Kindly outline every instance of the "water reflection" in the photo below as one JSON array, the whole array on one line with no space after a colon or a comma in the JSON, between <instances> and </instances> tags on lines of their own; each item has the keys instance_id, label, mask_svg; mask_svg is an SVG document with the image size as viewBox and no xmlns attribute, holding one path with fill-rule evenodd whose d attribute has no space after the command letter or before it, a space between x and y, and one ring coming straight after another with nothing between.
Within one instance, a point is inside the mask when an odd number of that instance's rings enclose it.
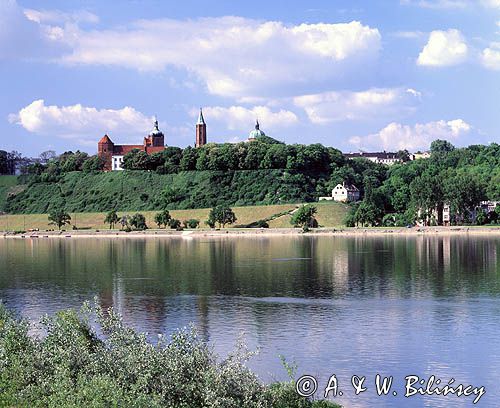
<instances>
[{"instance_id":1,"label":"water reflection","mask_svg":"<svg viewBox=\"0 0 500 408\"><path fill-rule=\"evenodd\" d=\"M168 333L194 321L204 339L213 343L217 351L225 353L233 346L240 331L245 331L249 345L263 350L251 364L266 380L286 378L277 357L282 354L298 362L301 372L316 374L325 380L333 371L347 384L352 374L374 376L376 372L397 377L400 385L404 375L415 373L423 376L433 374L487 386L487 397L480 403L484 407L500 398L500 388L494 381L500 373L500 341L496 331L500 321L499 238L482 236L332 237L253 237L205 239L52 239L0 240L0 296L6 304L32 320L37 320L42 314L66 307L77 307L96 295L102 307L115 306L130 324L151 334ZM355 397L347 394L341 402L349 406L402 406L399 398L378 398L371 394ZM430 397L404 401L405 406L450 406L450 401ZM467 406L471 401L454 399L453 406Z\"/></svg>"}]
</instances>

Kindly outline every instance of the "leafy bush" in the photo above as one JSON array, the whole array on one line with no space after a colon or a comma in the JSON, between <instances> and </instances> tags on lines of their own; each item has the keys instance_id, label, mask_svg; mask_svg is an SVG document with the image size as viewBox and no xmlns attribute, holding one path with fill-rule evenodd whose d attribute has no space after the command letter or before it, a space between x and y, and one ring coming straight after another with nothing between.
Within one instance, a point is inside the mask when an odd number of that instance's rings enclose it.
<instances>
[{"instance_id":1,"label":"leafy bush","mask_svg":"<svg viewBox=\"0 0 500 408\"><path fill-rule=\"evenodd\" d=\"M29 337L30 325L25 321L17 319L0 303L0 406L54 407L59 406L84 406L101 407L118 406L195 408L199 407L288 408L310 408L318 404L298 396L294 391L293 382L265 385L247 368L246 363L253 353L249 352L243 343L239 342L236 350L221 360L206 343L201 340L193 328L179 330L169 338L160 335L156 344L149 343L145 334L138 333L124 324L121 317L112 309L104 310L98 306L90 307L86 304L78 313L71 310L62 311L41 321L46 335L42 337ZM335 407L330 402L323 407Z\"/></svg>"},{"instance_id":2,"label":"leafy bush","mask_svg":"<svg viewBox=\"0 0 500 408\"><path fill-rule=\"evenodd\" d=\"M136 213L131 217L129 222L130 226L137 230L144 230L148 228L146 224L146 220L144 215L140 213Z\"/></svg>"},{"instance_id":3,"label":"leafy bush","mask_svg":"<svg viewBox=\"0 0 500 408\"><path fill-rule=\"evenodd\" d=\"M184 228L196 229L199 225L200 221L197 219L191 219L187 220L184 220L183 223Z\"/></svg>"},{"instance_id":4,"label":"leafy bush","mask_svg":"<svg viewBox=\"0 0 500 408\"><path fill-rule=\"evenodd\" d=\"M310 205L303 205L296 210L292 216L291 221L290 219L291 224L295 227L302 227L305 231L310 228L314 228L318 226L317 222L314 216L317 211L317 207Z\"/></svg>"},{"instance_id":5,"label":"leafy bush","mask_svg":"<svg viewBox=\"0 0 500 408\"><path fill-rule=\"evenodd\" d=\"M211 226L216 224L214 223L218 223L220 227L224 228L226 224L233 224L237 220L235 215L233 211L229 206L225 205L220 205L211 209L207 223L207 224Z\"/></svg>"}]
</instances>

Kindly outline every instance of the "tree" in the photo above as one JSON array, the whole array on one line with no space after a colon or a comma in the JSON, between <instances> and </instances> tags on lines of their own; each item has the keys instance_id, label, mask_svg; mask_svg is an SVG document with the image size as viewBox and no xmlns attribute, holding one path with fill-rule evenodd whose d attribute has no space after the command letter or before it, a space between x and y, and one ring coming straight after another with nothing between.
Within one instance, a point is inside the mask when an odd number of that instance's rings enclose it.
<instances>
[{"instance_id":1,"label":"tree","mask_svg":"<svg viewBox=\"0 0 500 408\"><path fill-rule=\"evenodd\" d=\"M171 218L168 223L171 229L182 230L182 228L180 220L173 218Z\"/></svg>"},{"instance_id":2,"label":"tree","mask_svg":"<svg viewBox=\"0 0 500 408\"><path fill-rule=\"evenodd\" d=\"M453 213L458 221L467 221L471 212L485 197L485 190L484 186L479 178L472 174L462 172L458 174L449 176L444 182L444 193L445 201L450 204Z\"/></svg>"},{"instance_id":3,"label":"tree","mask_svg":"<svg viewBox=\"0 0 500 408\"><path fill-rule=\"evenodd\" d=\"M39 156L40 160L42 164L46 164L57 157L55 151L53 150L43 151Z\"/></svg>"},{"instance_id":4,"label":"tree","mask_svg":"<svg viewBox=\"0 0 500 408\"><path fill-rule=\"evenodd\" d=\"M171 217L168 210L164 210L160 212L155 214L154 219L154 221L158 226L160 229L162 225L165 227L169 224L169 222L171 219Z\"/></svg>"},{"instance_id":5,"label":"tree","mask_svg":"<svg viewBox=\"0 0 500 408\"><path fill-rule=\"evenodd\" d=\"M184 228L187 228L194 229L198 227L200 222L198 219L190 219L188 220L184 220L183 223Z\"/></svg>"},{"instance_id":6,"label":"tree","mask_svg":"<svg viewBox=\"0 0 500 408\"><path fill-rule=\"evenodd\" d=\"M402 162L406 162L410 161L410 156L408 150L404 149L405 150L400 150L396 153L396 157L400 159Z\"/></svg>"},{"instance_id":7,"label":"tree","mask_svg":"<svg viewBox=\"0 0 500 408\"><path fill-rule=\"evenodd\" d=\"M115 224L118 223L119 219L119 218L116 211L114 210L112 210L108 212L105 218L104 223L105 223L109 224L110 228L109 226L110 229L114 228Z\"/></svg>"},{"instance_id":8,"label":"tree","mask_svg":"<svg viewBox=\"0 0 500 408\"><path fill-rule=\"evenodd\" d=\"M314 216L317 211L317 207L310 205L303 205L296 210L293 214L290 223L295 227L302 227L305 231L312 227L317 227L317 222Z\"/></svg>"},{"instance_id":9,"label":"tree","mask_svg":"<svg viewBox=\"0 0 500 408\"><path fill-rule=\"evenodd\" d=\"M123 215L119 221L119 222L121 225L121 230L129 225L129 217L127 215Z\"/></svg>"},{"instance_id":10,"label":"tree","mask_svg":"<svg viewBox=\"0 0 500 408\"><path fill-rule=\"evenodd\" d=\"M431 154L436 155L446 154L451 152L456 148L451 143L445 140L442 140L439 139L435 140L431 143L430 148Z\"/></svg>"},{"instance_id":11,"label":"tree","mask_svg":"<svg viewBox=\"0 0 500 408\"><path fill-rule=\"evenodd\" d=\"M146 220L144 215L140 213L137 213L132 216L130 220L130 225L135 228L133 229L140 230L144 230L148 228L146 224Z\"/></svg>"},{"instance_id":12,"label":"tree","mask_svg":"<svg viewBox=\"0 0 500 408\"><path fill-rule=\"evenodd\" d=\"M90 157L86 160L85 161L82 166L82 171L87 173L98 172L103 170L105 164L104 159L96 155Z\"/></svg>"},{"instance_id":13,"label":"tree","mask_svg":"<svg viewBox=\"0 0 500 408\"><path fill-rule=\"evenodd\" d=\"M475 221L477 225L483 225L487 223L488 221L488 217L484 210L480 209L478 209L476 216Z\"/></svg>"},{"instance_id":14,"label":"tree","mask_svg":"<svg viewBox=\"0 0 500 408\"><path fill-rule=\"evenodd\" d=\"M128 170L150 170L151 159L149 155L144 151L138 149L134 149L124 155L123 161L122 168Z\"/></svg>"},{"instance_id":15,"label":"tree","mask_svg":"<svg viewBox=\"0 0 500 408\"><path fill-rule=\"evenodd\" d=\"M221 227L224 228L226 224L233 224L237 219L234 212L229 206L225 205L220 205L215 207L210 211L209 218L207 224L211 226L218 222L220 228Z\"/></svg>"},{"instance_id":16,"label":"tree","mask_svg":"<svg viewBox=\"0 0 500 408\"><path fill-rule=\"evenodd\" d=\"M61 227L67 224L70 224L71 218L71 216L62 208L56 208L49 213L48 218L51 224L57 225L60 231Z\"/></svg>"}]
</instances>

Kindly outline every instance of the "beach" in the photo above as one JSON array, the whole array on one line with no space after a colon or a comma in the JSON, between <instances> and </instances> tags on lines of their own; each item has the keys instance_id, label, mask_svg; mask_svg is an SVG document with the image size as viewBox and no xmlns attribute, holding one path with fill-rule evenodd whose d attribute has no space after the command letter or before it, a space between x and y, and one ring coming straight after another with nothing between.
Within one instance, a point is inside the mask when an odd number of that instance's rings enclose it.
<instances>
[{"instance_id":1,"label":"beach","mask_svg":"<svg viewBox=\"0 0 500 408\"><path fill-rule=\"evenodd\" d=\"M363 235L367 236L384 235L456 235L461 234L500 235L500 225L498 226L464 226L442 227L385 227L333 228L319 228L304 232L299 228L237 228L215 229L199 229L178 231L166 229L150 229L143 231L134 231L128 232L120 230L105 230L35 231L23 233L7 232L2 232L2 237L8 239L68 238L189 238L212 237L233 237L280 236L300 235L315 236L344 236Z\"/></svg>"}]
</instances>

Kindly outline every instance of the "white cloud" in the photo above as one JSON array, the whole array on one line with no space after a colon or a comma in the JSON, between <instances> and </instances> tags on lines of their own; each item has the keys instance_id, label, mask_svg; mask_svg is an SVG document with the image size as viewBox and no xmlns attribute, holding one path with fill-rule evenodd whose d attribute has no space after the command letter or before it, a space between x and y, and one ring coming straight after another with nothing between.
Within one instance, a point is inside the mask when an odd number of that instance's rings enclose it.
<instances>
[{"instance_id":1,"label":"white cloud","mask_svg":"<svg viewBox=\"0 0 500 408\"><path fill-rule=\"evenodd\" d=\"M500 9L500 0L481 0L481 2L485 7L492 8Z\"/></svg>"},{"instance_id":2,"label":"white cloud","mask_svg":"<svg viewBox=\"0 0 500 408\"><path fill-rule=\"evenodd\" d=\"M319 82L338 78L339 73L366 69L366 62L376 57L381 47L381 36L378 30L354 21L348 23L287 25L278 21L260 21L237 17L221 17L217 18L203 18L182 21L169 19L139 20L127 26L102 30L84 30L73 24L53 26L47 37L59 44L69 47L71 51L58 60L63 63L70 64L122 66L143 71L162 71L168 68L183 69L194 74L204 82L210 93L236 97L261 95L274 87L284 87L293 83ZM53 19L58 17L36 15L30 10L32 20Z\"/></svg>"},{"instance_id":3,"label":"white cloud","mask_svg":"<svg viewBox=\"0 0 500 408\"><path fill-rule=\"evenodd\" d=\"M23 108L16 114L9 115L9 122L18 124L28 131L40 135L54 136L73 139L82 144L96 142L104 133L108 133L113 140L120 141L125 141L130 138L140 142L142 138L152 126L153 118L148 117L131 107L125 107L121 109L97 109L93 107L86 107L79 104L66 106L45 105L44 100L36 100Z\"/></svg>"},{"instance_id":4,"label":"white cloud","mask_svg":"<svg viewBox=\"0 0 500 408\"><path fill-rule=\"evenodd\" d=\"M57 10L46 10L24 9L24 14L28 20L38 23L47 24L55 24L67 22L82 23L90 23L94 24L99 22L99 17L96 15L85 10L81 10L71 13L67 13Z\"/></svg>"},{"instance_id":5,"label":"white cloud","mask_svg":"<svg viewBox=\"0 0 500 408\"><path fill-rule=\"evenodd\" d=\"M500 8L500 0L400 0L400 4L405 5L410 5L419 7L423 8L434 9L465 9L471 7L482 6L486 8Z\"/></svg>"},{"instance_id":6,"label":"white cloud","mask_svg":"<svg viewBox=\"0 0 500 408\"><path fill-rule=\"evenodd\" d=\"M470 0L401 0L400 3L404 5L411 5L420 7L424 8L437 9L457 9L455 8L461 9L465 8L470 5Z\"/></svg>"},{"instance_id":7,"label":"white cloud","mask_svg":"<svg viewBox=\"0 0 500 408\"><path fill-rule=\"evenodd\" d=\"M267 106L256 106L250 109L240 106L223 107L217 106L211 107L203 107L203 113L207 124L211 121L216 121L224 124L230 130L248 131L252 130L256 119L258 119L262 129L267 133L266 129L270 130L278 128L287 127L296 124L298 121L296 114L291 111L287 110L272 111ZM196 108L191 111L191 116L195 117L199 114Z\"/></svg>"},{"instance_id":8,"label":"white cloud","mask_svg":"<svg viewBox=\"0 0 500 408\"><path fill-rule=\"evenodd\" d=\"M489 48L484 49L481 56L482 64L487 68L493 70L500 70L500 43L492 43Z\"/></svg>"},{"instance_id":9,"label":"white cloud","mask_svg":"<svg viewBox=\"0 0 500 408\"><path fill-rule=\"evenodd\" d=\"M22 10L18 5L15 0L0 0L0 61L4 59L30 58L32 59L46 54L48 45L43 37L43 28L26 18Z\"/></svg>"},{"instance_id":10,"label":"white cloud","mask_svg":"<svg viewBox=\"0 0 500 408\"><path fill-rule=\"evenodd\" d=\"M411 151L419 149L428 149L432 141L438 139L443 139L451 141L456 141L462 136L470 132L473 127L461 119L446 121L442 120L420 124L415 124L414 126L404 125L395 122L391 123L377 133L362 137L353 137L348 141L358 148L370 150L375 149L394 150L407 149Z\"/></svg>"},{"instance_id":11,"label":"white cloud","mask_svg":"<svg viewBox=\"0 0 500 408\"><path fill-rule=\"evenodd\" d=\"M433 31L430 33L428 42L419 55L417 62L418 65L425 66L431 66L435 67L456 65L465 61L467 57L468 49L466 42L460 31L454 29L450 29L446 31Z\"/></svg>"},{"instance_id":12,"label":"white cloud","mask_svg":"<svg viewBox=\"0 0 500 408\"><path fill-rule=\"evenodd\" d=\"M391 34L394 37L406 39L418 39L426 35L424 32L420 31L398 31Z\"/></svg>"},{"instance_id":13,"label":"white cloud","mask_svg":"<svg viewBox=\"0 0 500 408\"><path fill-rule=\"evenodd\" d=\"M348 91L336 92L326 92L318 94L300 96L294 98L294 103L305 110L311 122L317 124L324 124L337 121L350 120L354 120L398 114L402 112L411 109L411 105L415 98L420 97L420 93L413 89L406 90L398 88L392 89L373 89L357 92Z\"/></svg>"}]
</instances>

